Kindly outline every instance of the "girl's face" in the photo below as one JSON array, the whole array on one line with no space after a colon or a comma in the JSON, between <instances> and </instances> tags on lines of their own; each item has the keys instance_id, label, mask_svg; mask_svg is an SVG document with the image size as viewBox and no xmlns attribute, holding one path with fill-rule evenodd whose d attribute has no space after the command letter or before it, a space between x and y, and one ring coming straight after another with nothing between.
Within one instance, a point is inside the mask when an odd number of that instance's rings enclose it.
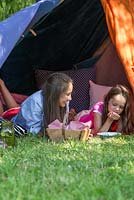
<instances>
[{"instance_id":1,"label":"girl's face","mask_svg":"<svg viewBox=\"0 0 134 200\"><path fill-rule=\"evenodd\" d=\"M73 90L73 84L70 82L68 85L68 90L67 88L66 92L62 93L59 99L59 106L61 107L65 107L67 102L71 100L72 99L71 95Z\"/></svg>"},{"instance_id":2,"label":"girl's face","mask_svg":"<svg viewBox=\"0 0 134 200\"><path fill-rule=\"evenodd\" d=\"M123 111L126 103L126 99L120 94L118 95L112 96L114 97L110 99L108 105L108 111L111 112L111 111L116 113L120 115Z\"/></svg>"}]
</instances>

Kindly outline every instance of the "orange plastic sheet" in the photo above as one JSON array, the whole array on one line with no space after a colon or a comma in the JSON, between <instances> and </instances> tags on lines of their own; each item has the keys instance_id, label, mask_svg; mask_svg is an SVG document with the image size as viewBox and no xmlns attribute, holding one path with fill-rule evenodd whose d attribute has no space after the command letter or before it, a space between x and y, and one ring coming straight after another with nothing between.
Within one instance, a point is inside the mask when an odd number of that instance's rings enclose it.
<instances>
[{"instance_id":1,"label":"orange plastic sheet","mask_svg":"<svg viewBox=\"0 0 134 200\"><path fill-rule=\"evenodd\" d=\"M121 61L123 65L129 82L134 94L134 0L101 0L102 5L106 16L106 19L111 39L116 48Z\"/></svg>"}]
</instances>

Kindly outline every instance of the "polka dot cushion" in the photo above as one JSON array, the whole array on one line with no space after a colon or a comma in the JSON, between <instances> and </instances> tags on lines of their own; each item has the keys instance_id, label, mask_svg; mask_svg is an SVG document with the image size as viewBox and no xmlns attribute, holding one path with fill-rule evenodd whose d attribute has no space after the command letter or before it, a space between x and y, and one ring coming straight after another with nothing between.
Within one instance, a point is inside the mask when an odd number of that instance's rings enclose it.
<instances>
[{"instance_id":1,"label":"polka dot cushion","mask_svg":"<svg viewBox=\"0 0 134 200\"><path fill-rule=\"evenodd\" d=\"M72 96L72 100L70 103L70 108L73 108L77 111L75 112L79 112L82 110L89 109L90 104L89 89L89 80L95 80L95 76L96 68L94 65L93 67L80 69L75 69L63 71L60 71L60 72L68 74L73 80L74 84L74 87ZM39 70L35 70L35 77L37 88L40 89L42 85L45 81L47 79L48 75L54 72L54 71L41 70L37 69Z\"/></svg>"}]
</instances>

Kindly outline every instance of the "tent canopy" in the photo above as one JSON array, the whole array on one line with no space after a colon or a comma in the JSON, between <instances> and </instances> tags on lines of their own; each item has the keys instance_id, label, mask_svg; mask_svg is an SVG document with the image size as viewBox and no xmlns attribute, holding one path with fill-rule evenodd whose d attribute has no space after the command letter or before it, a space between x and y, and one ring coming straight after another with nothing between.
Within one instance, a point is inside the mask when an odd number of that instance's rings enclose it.
<instances>
[{"instance_id":1,"label":"tent canopy","mask_svg":"<svg viewBox=\"0 0 134 200\"><path fill-rule=\"evenodd\" d=\"M57 71L70 69L74 66L81 67L85 66L85 63L88 62L88 66L92 65L100 56L103 52L100 51L95 57L97 51L107 38L109 34L108 29L109 28L111 37L118 50L120 42L117 42L119 32L114 39L114 35L116 26L113 25L115 21L117 22L116 16L113 12L116 6L121 6L123 1L119 4L112 7L114 1L98 0L66 0L61 3L60 0L43 0L16 13L4 21L0 23L0 39L3 35L3 44L0 40L0 49L2 50L0 54L0 67L1 65L0 75L6 83L10 91L29 95L30 94L35 91L35 86L34 73L35 69L43 69ZM118 52L124 65L127 76L132 87L133 82L131 70L128 71L130 63L126 66L127 61L123 59L123 53ZM110 22L112 18L112 27ZM4 36L8 34L8 38Z\"/></svg>"}]
</instances>

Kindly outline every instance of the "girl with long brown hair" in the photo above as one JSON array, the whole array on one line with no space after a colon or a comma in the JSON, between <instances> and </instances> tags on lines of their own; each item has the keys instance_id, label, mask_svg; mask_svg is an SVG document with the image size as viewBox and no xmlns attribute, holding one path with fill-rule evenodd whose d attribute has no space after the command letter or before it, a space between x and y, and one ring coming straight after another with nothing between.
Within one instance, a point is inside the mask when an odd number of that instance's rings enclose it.
<instances>
[{"instance_id":1,"label":"girl with long brown hair","mask_svg":"<svg viewBox=\"0 0 134 200\"><path fill-rule=\"evenodd\" d=\"M105 97L103 102L99 102L96 104L94 106L91 110L89 114L82 116L80 119L81 122L85 122L90 121L92 122L92 127L93 133L95 136L99 132L116 131L120 132L124 134L134 134L134 97L132 91L131 91L126 87L122 85L116 85L116 86L111 88L111 89Z\"/></svg>"},{"instance_id":2,"label":"girl with long brown hair","mask_svg":"<svg viewBox=\"0 0 134 200\"><path fill-rule=\"evenodd\" d=\"M71 96L73 88L73 82L71 78L67 75L63 73L58 73L58 72L49 75L46 81L42 87L42 89L36 92L30 96L21 104L19 112L11 119L12 122L24 128L28 132L30 132L34 134L38 134L41 131L48 126L48 124L57 119L59 119L62 123L65 114L67 110L69 113L69 101L72 99ZM11 96L9 92L7 93L9 94L4 96L7 101L9 98L12 104L11 107L18 106L14 101L11 101L10 96ZM5 86L3 88L3 94L5 90ZM7 92L7 87L6 90Z\"/></svg>"}]
</instances>

